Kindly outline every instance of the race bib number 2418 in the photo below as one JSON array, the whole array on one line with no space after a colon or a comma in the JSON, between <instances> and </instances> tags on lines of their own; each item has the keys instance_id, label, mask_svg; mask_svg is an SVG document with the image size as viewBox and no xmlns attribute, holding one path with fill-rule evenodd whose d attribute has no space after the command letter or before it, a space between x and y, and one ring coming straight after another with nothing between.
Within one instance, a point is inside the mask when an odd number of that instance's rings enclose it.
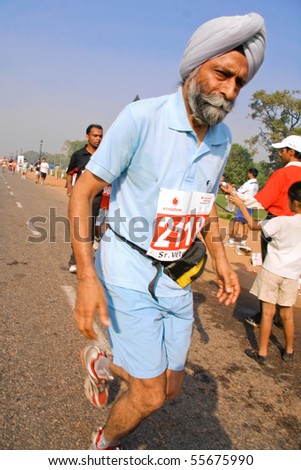
<instances>
[{"instance_id":1,"label":"race bib number 2418","mask_svg":"<svg viewBox=\"0 0 301 470\"><path fill-rule=\"evenodd\" d=\"M147 254L157 259L164 261L173 261L181 258L183 254L192 244L197 234L203 227L206 219L210 213L215 197L213 193L189 192L173 190L160 189L153 239L152 240Z\"/></svg>"}]
</instances>

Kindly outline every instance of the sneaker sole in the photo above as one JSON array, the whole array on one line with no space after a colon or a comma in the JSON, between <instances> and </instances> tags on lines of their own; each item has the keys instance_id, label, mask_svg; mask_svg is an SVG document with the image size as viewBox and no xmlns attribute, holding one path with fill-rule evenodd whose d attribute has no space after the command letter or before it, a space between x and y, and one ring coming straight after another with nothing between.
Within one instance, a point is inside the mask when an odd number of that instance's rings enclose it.
<instances>
[{"instance_id":1,"label":"sneaker sole","mask_svg":"<svg viewBox=\"0 0 301 470\"><path fill-rule=\"evenodd\" d=\"M81 352L81 358L83 366L86 370L90 377L91 381L92 381L97 385L95 386L99 386L106 381L106 382L114 380L113 376L109 374L105 377L100 378L90 370L89 366L87 366L88 361L89 362L86 358L87 353L89 349L90 348L84 348ZM107 358L107 356L106 352L101 350L98 346L94 345L93 347L97 349L99 353L99 356L95 359L94 363L98 358L100 356Z\"/></svg>"},{"instance_id":2,"label":"sneaker sole","mask_svg":"<svg viewBox=\"0 0 301 470\"><path fill-rule=\"evenodd\" d=\"M294 353L283 353L281 357L282 357L282 359L285 363L292 362L293 362L294 358Z\"/></svg>"},{"instance_id":3,"label":"sneaker sole","mask_svg":"<svg viewBox=\"0 0 301 470\"><path fill-rule=\"evenodd\" d=\"M262 356L259 356L255 351L248 349L246 349L245 352L246 355L250 358L256 362L261 366L265 366L266 364L266 357Z\"/></svg>"},{"instance_id":4,"label":"sneaker sole","mask_svg":"<svg viewBox=\"0 0 301 470\"><path fill-rule=\"evenodd\" d=\"M104 379L100 380L91 374L87 365L86 355L89 348L84 348L81 352L81 360L84 368L87 374L84 384L85 397L89 400L92 405L99 409L105 406L108 402L109 392L108 381Z\"/></svg>"},{"instance_id":5,"label":"sneaker sole","mask_svg":"<svg viewBox=\"0 0 301 470\"><path fill-rule=\"evenodd\" d=\"M87 365L86 355L88 350L88 348L83 348L85 349L81 350L81 358L82 364L84 368L88 374L89 377L92 383L93 381L95 385L100 385L98 377L94 376L92 372L90 372L90 368Z\"/></svg>"},{"instance_id":6,"label":"sneaker sole","mask_svg":"<svg viewBox=\"0 0 301 470\"><path fill-rule=\"evenodd\" d=\"M245 322L252 326L256 328L260 328L260 325L253 321L246 319L245 318Z\"/></svg>"},{"instance_id":7,"label":"sneaker sole","mask_svg":"<svg viewBox=\"0 0 301 470\"><path fill-rule=\"evenodd\" d=\"M84 387L85 395L86 397L93 406L99 409L103 407L107 404L109 396L108 386L106 385L102 385L103 387L101 390L91 381L89 376L87 376L85 380Z\"/></svg>"}]
</instances>

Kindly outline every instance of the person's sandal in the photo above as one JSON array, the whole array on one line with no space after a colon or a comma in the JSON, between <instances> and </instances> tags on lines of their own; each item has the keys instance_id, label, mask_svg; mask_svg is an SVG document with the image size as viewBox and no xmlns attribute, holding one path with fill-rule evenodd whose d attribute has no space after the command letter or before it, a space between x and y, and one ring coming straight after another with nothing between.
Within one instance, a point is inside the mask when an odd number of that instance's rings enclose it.
<instances>
[{"instance_id":1,"label":"person's sandal","mask_svg":"<svg viewBox=\"0 0 301 470\"><path fill-rule=\"evenodd\" d=\"M282 353L282 360L285 362L292 362L294 357L294 352L290 353L288 353L284 350Z\"/></svg>"},{"instance_id":2,"label":"person's sandal","mask_svg":"<svg viewBox=\"0 0 301 470\"><path fill-rule=\"evenodd\" d=\"M245 352L246 355L257 362L261 365L266 365L266 356L262 356L257 353L259 352L254 350L248 349L246 349Z\"/></svg>"}]
</instances>

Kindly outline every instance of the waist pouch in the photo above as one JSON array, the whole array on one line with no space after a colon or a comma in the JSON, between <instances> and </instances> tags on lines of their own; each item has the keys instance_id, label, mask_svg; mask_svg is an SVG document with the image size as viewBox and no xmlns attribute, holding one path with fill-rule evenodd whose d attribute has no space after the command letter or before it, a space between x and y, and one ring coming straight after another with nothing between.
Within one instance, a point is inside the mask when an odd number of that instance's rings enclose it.
<instances>
[{"instance_id":1,"label":"waist pouch","mask_svg":"<svg viewBox=\"0 0 301 470\"><path fill-rule=\"evenodd\" d=\"M199 277L200 277L204 270L206 264L207 258L206 248L204 244L201 240L197 238L190 247L183 255L180 259L170 263L164 267L163 272L180 285L180 287L184 288Z\"/></svg>"},{"instance_id":2,"label":"waist pouch","mask_svg":"<svg viewBox=\"0 0 301 470\"><path fill-rule=\"evenodd\" d=\"M158 260L148 255L146 251L128 240L124 237L117 233L110 227L113 233L121 240L126 243L145 257L150 259L157 271L155 276L148 286L148 290L154 299L158 300L154 292L156 282L160 271L160 267L163 266L163 272L174 281L182 288L184 288L202 275L206 264L207 258L206 246L204 244L201 240L197 238L190 247L179 260L168 262Z\"/></svg>"}]
</instances>

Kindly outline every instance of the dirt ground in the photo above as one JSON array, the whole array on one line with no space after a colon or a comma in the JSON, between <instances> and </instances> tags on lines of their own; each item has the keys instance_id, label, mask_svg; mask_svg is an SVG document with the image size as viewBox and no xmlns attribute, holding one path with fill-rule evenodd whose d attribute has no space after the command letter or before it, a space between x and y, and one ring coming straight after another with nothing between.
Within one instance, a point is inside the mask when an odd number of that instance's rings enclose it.
<instances>
[{"instance_id":1,"label":"dirt ground","mask_svg":"<svg viewBox=\"0 0 301 470\"><path fill-rule=\"evenodd\" d=\"M210 260L202 277L193 284L195 307L195 325L186 369L187 375L183 386L184 391L176 402L169 403L143 423L126 441L127 448L178 449L277 449L297 450L301 448L301 383L300 368L301 346L301 294L298 297L295 309L295 361L291 364L286 364L281 360L280 351L284 343L282 329L273 326L269 350L268 363L264 368L244 355L245 348L258 346L259 331L246 324L244 320L249 314L258 311L259 304L256 298L248 292L260 267L252 266L250 255L238 255L234 247L226 247L227 257L240 278L241 294L235 306L227 307L219 304L216 298L216 283ZM260 252L260 245L258 233L249 233L247 244L253 252ZM46 184L65 192L65 180L47 176ZM229 221L220 219L221 233L225 240L229 230ZM145 437L150 436L150 448L139 442L141 434ZM179 417L184 417L181 421L181 431L178 430ZM36 178L30 173L27 178ZM166 425L162 431L162 421Z\"/></svg>"}]
</instances>

